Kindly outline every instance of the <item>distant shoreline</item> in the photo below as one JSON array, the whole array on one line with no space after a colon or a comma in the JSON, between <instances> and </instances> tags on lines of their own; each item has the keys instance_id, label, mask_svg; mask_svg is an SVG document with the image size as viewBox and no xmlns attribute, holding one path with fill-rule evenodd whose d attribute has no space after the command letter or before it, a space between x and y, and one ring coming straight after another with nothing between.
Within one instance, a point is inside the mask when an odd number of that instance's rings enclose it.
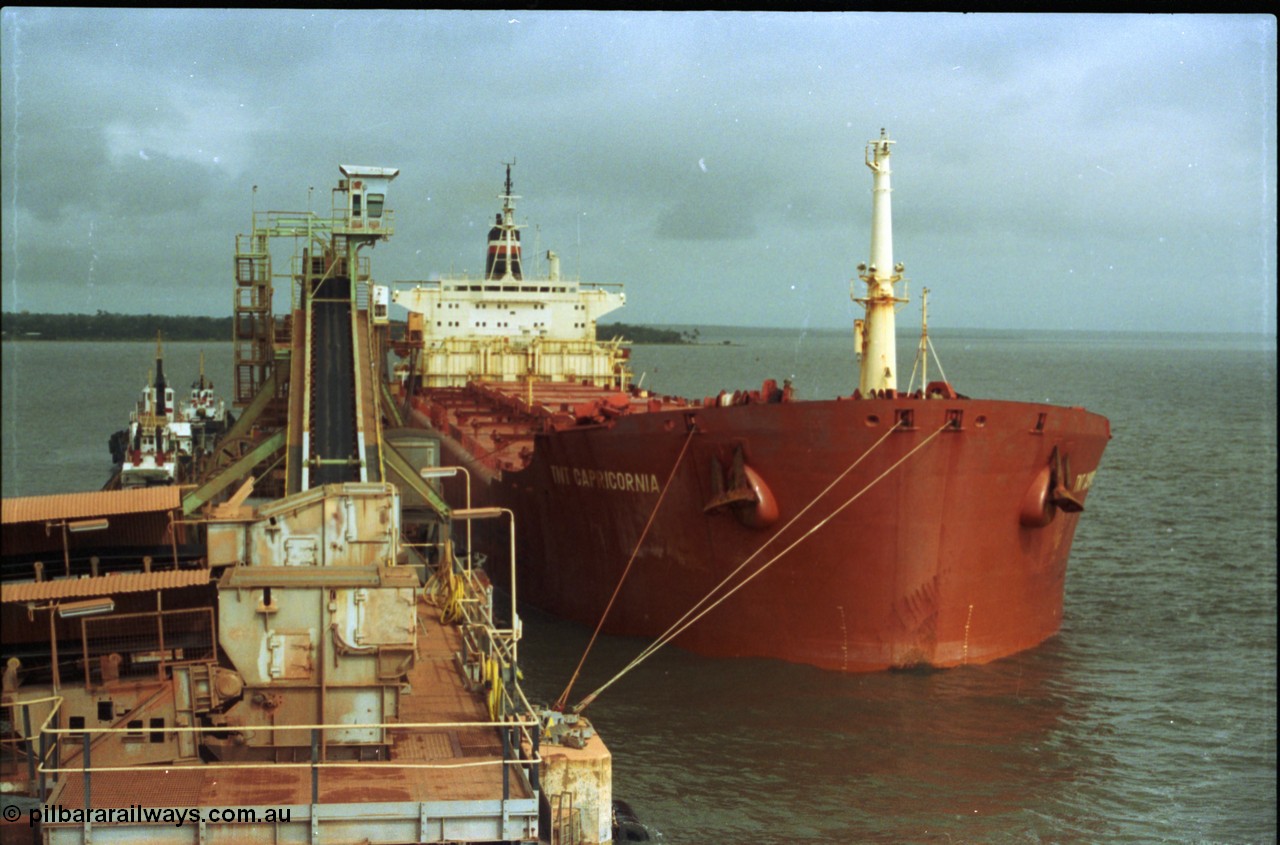
<instances>
[{"instance_id":1,"label":"distant shoreline","mask_svg":"<svg viewBox=\"0 0 1280 845\"><path fill-rule=\"evenodd\" d=\"M159 329L165 342L234 342L232 317L152 315L126 315L100 311L96 314L55 314L0 311L0 340L7 342L68 341L136 342L154 340ZM597 326L597 338L605 342L620 335L626 342L642 345L741 346L741 335L759 332L790 331L819 334L850 333L849 329L839 327L735 326L662 324L666 327L621 323L602 323ZM1268 332L1180 332L1152 330L1118 332L1093 329L1060 329L1052 330L931 326L930 334L948 340L985 339L995 336L1012 337L1130 336L1135 339L1198 337L1233 338L1271 344L1276 343L1276 334ZM726 332L738 336L727 344L723 339ZM900 329L900 340L909 333Z\"/></svg>"},{"instance_id":2,"label":"distant shoreline","mask_svg":"<svg viewBox=\"0 0 1280 845\"><path fill-rule=\"evenodd\" d=\"M155 341L158 331L164 341L233 341L232 317L175 316L169 315L125 315L99 311L95 314L43 314L23 312L4 312L0 317L0 328L6 341L34 342L39 341Z\"/></svg>"},{"instance_id":3,"label":"distant shoreline","mask_svg":"<svg viewBox=\"0 0 1280 845\"><path fill-rule=\"evenodd\" d=\"M64 341L137 342L155 340L158 334L165 342L234 342L232 317L145 315L125 315L99 311L95 314L51 314L20 312L3 312L0 316L0 340L19 342ZM628 342L639 344L698 344L699 328L683 331L620 323L610 323L597 325L597 339L607 341L619 336Z\"/></svg>"}]
</instances>

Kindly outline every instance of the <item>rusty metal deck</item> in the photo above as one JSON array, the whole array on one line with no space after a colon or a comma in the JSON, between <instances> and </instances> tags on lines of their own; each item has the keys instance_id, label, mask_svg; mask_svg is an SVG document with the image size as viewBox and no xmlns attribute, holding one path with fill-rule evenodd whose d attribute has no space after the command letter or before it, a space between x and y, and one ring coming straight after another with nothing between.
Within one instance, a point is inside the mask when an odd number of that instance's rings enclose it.
<instances>
[{"instance_id":1,"label":"rusty metal deck","mask_svg":"<svg viewBox=\"0 0 1280 845\"><path fill-rule=\"evenodd\" d=\"M401 711L394 721L406 724L433 723L441 727L391 729L390 760L318 764L318 801L312 802L312 769L310 763L146 766L123 772L91 772L89 803L85 799L83 773L65 774L46 803L72 809L149 808L196 808L206 817L213 808L293 808L293 822L301 826L298 835L281 835L276 841L311 841L312 814L327 828L320 842L365 842L430 841L478 838L530 840L537 836L537 798L526 780L511 770L504 796L502 743L496 728L491 725L482 691L469 692L454 655L462 647L459 628L441 623L436 609L419 602L418 658L407 679L412 691L401 699ZM94 840L108 831L150 843L192 841L191 835L149 824L127 835L129 825L94 824ZM213 827L205 823L200 842L240 842L249 831L241 825ZM49 843L80 843L81 824L46 824ZM349 840L347 830L360 834Z\"/></svg>"},{"instance_id":2,"label":"rusty metal deck","mask_svg":"<svg viewBox=\"0 0 1280 845\"><path fill-rule=\"evenodd\" d=\"M532 455L532 445L535 435L549 430L602 421L626 413L645 413L693 408L695 404L684 398L654 394L635 388L626 391L574 382L538 382L528 383L492 382L473 382L464 387L432 388L413 398L411 417L415 425L432 427L456 439L481 463L495 470L512 470L524 467Z\"/></svg>"}]
</instances>

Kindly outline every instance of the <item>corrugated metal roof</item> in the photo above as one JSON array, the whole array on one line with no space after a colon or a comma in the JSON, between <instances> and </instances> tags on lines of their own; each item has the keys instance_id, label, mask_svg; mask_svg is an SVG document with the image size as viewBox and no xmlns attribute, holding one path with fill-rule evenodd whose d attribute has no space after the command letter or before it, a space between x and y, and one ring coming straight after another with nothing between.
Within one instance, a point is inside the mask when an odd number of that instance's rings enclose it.
<instances>
[{"instance_id":1,"label":"corrugated metal roof","mask_svg":"<svg viewBox=\"0 0 1280 845\"><path fill-rule=\"evenodd\" d=\"M169 570L147 573L116 573L95 577L0 585L0 603L30 602L73 597L87 597L178 588L207 583L209 579L209 571L205 569Z\"/></svg>"},{"instance_id":2,"label":"corrugated metal roof","mask_svg":"<svg viewBox=\"0 0 1280 845\"><path fill-rule=\"evenodd\" d=\"M0 524L12 524L52 520L100 517L118 514L141 513L172 510L180 507L181 499L179 488L174 486L155 486L124 490L9 498L0 501Z\"/></svg>"}]
</instances>

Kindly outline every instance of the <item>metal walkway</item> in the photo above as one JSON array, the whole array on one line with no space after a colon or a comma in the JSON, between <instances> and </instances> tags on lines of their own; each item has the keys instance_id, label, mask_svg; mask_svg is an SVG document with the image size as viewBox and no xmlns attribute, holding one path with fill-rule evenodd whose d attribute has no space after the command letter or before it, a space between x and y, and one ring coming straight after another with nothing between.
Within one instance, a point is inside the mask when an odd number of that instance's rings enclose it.
<instances>
[{"instance_id":1,"label":"metal walkway","mask_svg":"<svg viewBox=\"0 0 1280 845\"><path fill-rule=\"evenodd\" d=\"M361 842L376 845L383 843L535 840L538 832L537 761L530 732L536 719L491 722L482 694L461 675L456 656L467 652L462 639L479 631L441 623L436 609L419 603L419 659L407 679L411 691L403 700L400 716L388 725L392 741L389 760L354 762L317 762L108 767L80 771L79 760L45 768L60 779L50 794L43 828L48 845L80 845L86 840L83 812L125 820L88 825L90 841L176 845L258 842L299 843ZM48 756L57 736L70 757L82 735L47 728L40 734ZM144 821L144 812L159 820ZM504 750L503 731L510 739Z\"/></svg>"}]
</instances>

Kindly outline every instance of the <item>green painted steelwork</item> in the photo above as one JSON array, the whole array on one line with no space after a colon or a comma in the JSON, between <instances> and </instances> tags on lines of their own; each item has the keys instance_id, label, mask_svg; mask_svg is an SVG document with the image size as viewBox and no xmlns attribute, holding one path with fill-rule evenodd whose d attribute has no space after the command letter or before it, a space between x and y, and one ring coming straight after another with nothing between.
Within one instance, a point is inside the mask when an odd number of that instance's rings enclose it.
<instances>
[{"instance_id":1,"label":"green painted steelwork","mask_svg":"<svg viewBox=\"0 0 1280 845\"><path fill-rule=\"evenodd\" d=\"M419 495L443 518L448 518L451 509L426 481L421 478L413 467L395 448L392 444L384 440L382 444L384 462L389 473L399 477L403 485Z\"/></svg>"},{"instance_id":2,"label":"green painted steelwork","mask_svg":"<svg viewBox=\"0 0 1280 845\"><path fill-rule=\"evenodd\" d=\"M276 374L278 370L272 372L263 384L254 398L227 432L222 436L221 440L228 442L235 438L247 436L251 429L258 419L262 412L274 397L276 390Z\"/></svg>"},{"instance_id":3,"label":"green painted steelwork","mask_svg":"<svg viewBox=\"0 0 1280 845\"><path fill-rule=\"evenodd\" d=\"M403 416L400 409L396 404L394 398L390 392L389 385L384 381L380 380L381 396L384 411L390 419L394 428L401 428L405 425Z\"/></svg>"},{"instance_id":4,"label":"green painted steelwork","mask_svg":"<svg viewBox=\"0 0 1280 845\"><path fill-rule=\"evenodd\" d=\"M285 446L285 432L281 430L271 435L256 446L252 450L207 482L183 498L182 502L184 515L190 515L221 492L246 476L257 465Z\"/></svg>"}]
</instances>

